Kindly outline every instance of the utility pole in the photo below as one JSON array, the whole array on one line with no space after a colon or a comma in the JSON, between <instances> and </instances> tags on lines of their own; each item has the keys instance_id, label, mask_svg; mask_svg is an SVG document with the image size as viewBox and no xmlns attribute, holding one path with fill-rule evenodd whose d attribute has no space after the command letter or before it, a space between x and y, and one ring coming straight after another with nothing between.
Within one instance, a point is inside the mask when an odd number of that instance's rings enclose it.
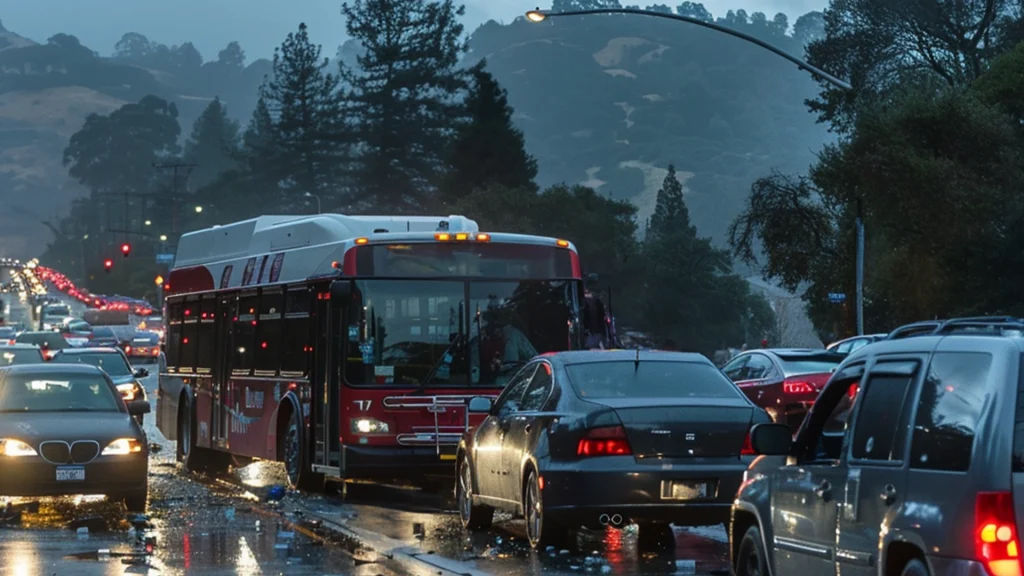
<instances>
[{"instance_id":1,"label":"utility pole","mask_svg":"<svg viewBox=\"0 0 1024 576\"><path fill-rule=\"evenodd\" d=\"M154 169L172 169L172 192L171 196L172 210L172 234L177 235L177 216L178 184L178 176L179 170L186 169L185 176L186 183L188 178L194 168L198 167L199 164L175 162L173 163L162 164L152 163Z\"/></svg>"},{"instance_id":2,"label":"utility pole","mask_svg":"<svg viewBox=\"0 0 1024 576\"><path fill-rule=\"evenodd\" d=\"M857 204L856 231L856 299L857 331L858 335L864 335L864 305L863 301L864 281L864 263L865 239L863 217L863 204L861 199L858 199Z\"/></svg>"}]
</instances>

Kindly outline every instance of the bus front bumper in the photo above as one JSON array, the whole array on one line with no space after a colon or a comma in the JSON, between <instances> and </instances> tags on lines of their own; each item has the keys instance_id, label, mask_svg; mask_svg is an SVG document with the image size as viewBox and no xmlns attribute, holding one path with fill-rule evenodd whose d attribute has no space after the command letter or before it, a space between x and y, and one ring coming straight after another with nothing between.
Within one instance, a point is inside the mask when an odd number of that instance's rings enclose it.
<instances>
[{"instance_id":1,"label":"bus front bumper","mask_svg":"<svg viewBox=\"0 0 1024 576\"><path fill-rule=\"evenodd\" d=\"M383 481L403 481L413 483L450 480L455 477L456 453L457 446L442 444L439 453L437 447L374 446L342 445L342 476L351 479Z\"/></svg>"}]
</instances>

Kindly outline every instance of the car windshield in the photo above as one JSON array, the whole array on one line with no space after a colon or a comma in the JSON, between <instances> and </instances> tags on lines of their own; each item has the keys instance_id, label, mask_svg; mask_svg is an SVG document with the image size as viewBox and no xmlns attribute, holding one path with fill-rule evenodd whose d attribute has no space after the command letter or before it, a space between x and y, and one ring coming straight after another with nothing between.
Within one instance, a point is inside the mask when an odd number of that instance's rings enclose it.
<instances>
[{"instance_id":1,"label":"car windshield","mask_svg":"<svg viewBox=\"0 0 1024 576\"><path fill-rule=\"evenodd\" d=\"M74 331L85 332L90 331L91 327L89 324L83 321L73 321L68 323L67 327L69 331Z\"/></svg>"},{"instance_id":2,"label":"car windshield","mask_svg":"<svg viewBox=\"0 0 1024 576\"><path fill-rule=\"evenodd\" d=\"M17 331L12 327L0 327L0 338L4 338L9 339L15 337Z\"/></svg>"},{"instance_id":3,"label":"car windshield","mask_svg":"<svg viewBox=\"0 0 1024 576\"><path fill-rule=\"evenodd\" d=\"M635 398L712 398L733 399L743 397L738 388L713 365L701 362L663 361L642 361L638 364L630 360L625 361L581 363L568 365L566 369L570 383L580 398L588 399Z\"/></svg>"},{"instance_id":4,"label":"car windshield","mask_svg":"<svg viewBox=\"0 0 1024 576\"><path fill-rule=\"evenodd\" d=\"M108 327L95 327L92 332L94 338L116 338L114 331Z\"/></svg>"},{"instance_id":5,"label":"car windshield","mask_svg":"<svg viewBox=\"0 0 1024 576\"><path fill-rule=\"evenodd\" d=\"M0 348L0 367L23 364L43 363L44 359L39 349L25 348Z\"/></svg>"},{"instance_id":6,"label":"car windshield","mask_svg":"<svg viewBox=\"0 0 1024 576\"><path fill-rule=\"evenodd\" d=\"M804 374L827 373L832 372L842 362L842 358L802 356L792 357L780 356L785 377Z\"/></svg>"},{"instance_id":7,"label":"car windshield","mask_svg":"<svg viewBox=\"0 0 1024 576\"><path fill-rule=\"evenodd\" d=\"M131 376L131 368L122 356L115 352L98 352L96 353L74 353L70 354L64 353L58 355L54 357L53 362L59 363L76 364L86 364L94 366L101 369L112 377Z\"/></svg>"},{"instance_id":8,"label":"car windshield","mask_svg":"<svg viewBox=\"0 0 1024 576\"><path fill-rule=\"evenodd\" d=\"M505 281L485 282L367 280L357 282L352 308L358 315L348 328L347 379L350 384L404 385L469 386L501 386L524 364L539 353L565 350L569 344L570 295L574 285L565 281Z\"/></svg>"},{"instance_id":9,"label":"car windshield","mask_svg":"<svg viewBox=\"0 0 1024 576\"><path fill-rule=\"evenodd\" d=\"M71 314L70 308L66 305L47 305L44 310L44 315L49 316L70 316Z\"/></svg>"},{"instance_id":10,"label":"car windshield","mask_svg":"<svg viewBox=\"0 0 1024 576\"><path fill-rule=\"evenodd\" d=\"M19 343L35 344L40 346L44 345L51 350L55 350L67 348L68 344L61 335L55 332L31 332L24 333L17 337L16 341Z\"/></svg>"},{"instance_id":11,"label":"car windshield","mask_svg":"<svg viewBox=\"0 0 1024 576\"><path fill-rule=\"evenodd\" d=\"M0 412L8 413L15 412L119 412L120 408L110 386L101 374L70 374L58 372L48 372L40 370L28 373L8 374L0 386Z\"/></svg>"}]
</instances>

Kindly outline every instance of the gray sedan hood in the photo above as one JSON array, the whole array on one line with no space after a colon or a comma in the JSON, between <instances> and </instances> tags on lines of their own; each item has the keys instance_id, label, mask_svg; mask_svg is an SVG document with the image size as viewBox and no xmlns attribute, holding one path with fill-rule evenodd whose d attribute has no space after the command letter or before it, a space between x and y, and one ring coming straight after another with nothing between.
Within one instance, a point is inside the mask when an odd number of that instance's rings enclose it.
<instances>
[{"instance_id":1,"label":"gray sedan hood","mask_svg":"<svg viewBox=\"0 0 1024 576\"><path fill-rule=\"evenodd\" d=\"M143 437L132 419L127 413L114 412L8 412L0 414L0 438L21 440L34 447L45 440L63 440L69 442L77 440L96 440L99 444L101 449L114 440L121 438L134 438L142 441Z\"/></svg>"}]
</instances>

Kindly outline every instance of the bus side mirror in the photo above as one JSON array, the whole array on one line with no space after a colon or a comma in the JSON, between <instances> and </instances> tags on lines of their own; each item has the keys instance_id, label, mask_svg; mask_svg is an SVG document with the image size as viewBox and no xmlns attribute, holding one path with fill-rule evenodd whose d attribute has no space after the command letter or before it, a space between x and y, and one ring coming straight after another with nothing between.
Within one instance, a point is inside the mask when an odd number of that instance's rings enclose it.
<instances>
[{"instance_id":1,"label":"bus side mirror","mask_svg":"<svg viewBox=\"0 0 1024 576\"><path fill-rule=\"evenodd\" d=\"M330 286L330 298L334 306L343 307L347 306L352 297L353 291L352 280L334 280Z\"/></svg>"}]
</instances>

